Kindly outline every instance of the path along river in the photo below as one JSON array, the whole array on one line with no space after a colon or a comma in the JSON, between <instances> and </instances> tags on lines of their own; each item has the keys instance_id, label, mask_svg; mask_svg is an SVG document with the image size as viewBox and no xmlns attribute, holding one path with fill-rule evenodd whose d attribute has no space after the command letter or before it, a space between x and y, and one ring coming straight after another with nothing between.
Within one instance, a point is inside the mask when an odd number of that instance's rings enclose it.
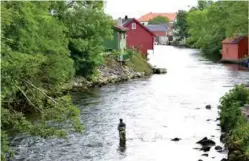
<instances>
[{"instance_id":1,"label":"path along river","mask_svg":"<svg viewBox=\"0 0 249 161\"><path fill-rule=\"evenodd\" d=\"M226 156L226 152L222 153L216 152L213 147L208 153L208 157L202 156L203 152L192 148L200 147L195 143L204 137L212 138L218 145L222 145L219 140L221 132L217 122L218 112L217 106L219 102L219 98L227 92L233 85L249 81L249 72L244 70L240 70L236 65L230 65L216 64L202 58L197 50L171 47L172 46L156 46L150 60L152 64L167 68L168 73L164 75L154 75L148 78L135 80L112 85L108 85L98 89L93 89L88 93L75 93L73 96L75 102L81 110L81 120L85 127L84 134L72 133L69 135L67 140L61 139L43 139L36 137L32 137L18 136L11 140L16 155L14 160L47 161L113 161L121 160L126 161L196 161L201 158L204 161L219 161ZM119 118L123 118L127 126L127 147L125 151L121 152L118 147L118 135L117 126ZM182 138L179 142L174 142L169 140L176 137ZM213 105L211 110L204 109L207 104Z\"/></svg>"}]
</instances>

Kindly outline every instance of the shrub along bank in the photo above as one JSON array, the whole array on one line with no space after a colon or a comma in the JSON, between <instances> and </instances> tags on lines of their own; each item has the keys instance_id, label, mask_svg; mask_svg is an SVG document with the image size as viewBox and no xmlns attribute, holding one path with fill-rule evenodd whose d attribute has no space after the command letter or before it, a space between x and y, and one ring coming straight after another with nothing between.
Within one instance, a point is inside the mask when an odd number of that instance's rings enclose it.
<instances>
[{"instance_id":1,"label":"shrub along bank","mask_svg":"<svg viewBox=\"0 0 249 161\"><path fill-rule=\"evenodd\" d=\"M105 14L103 9L104 1L22 1L6 1L1 3L1 88L1 160L6 160L6 156L11 155L11 151L8 146L8 136L13 133L23 133L27 135L36 135L46 137L55 135L64 136L71 130L79 132L83 129L79 118L80 112L78 108L71 103L70 95L65 95L63 87L75 78L75 73L78 75L88 76L93 74L97 66L102 63L103 58L101 54L105 48L102 45L104 40L112 36L112 31L113 21L111 17ZM62 122L68 125L68 130L63 130L59 127L46 124L49 122ZM31 120L29 116L36 116L35 120Z\"/></svg>"},{"instance_id":2,"label":"shrub along bank","mask_svg":"<svg viewBox=\"0 0 249 161\"><path fill-rule=\"evenodd\" d=\"M221 124L222 130L226 133L226 137L225 141L227 146L229 150L228 159L230 161L248 161L249 159L249 123L246 119L246 118L242 116L241 112L241 108L244 104L249 103L249 89L244 87L243 85L238 85L223 96L220 101L221 105L220 107L221 109L220 115L221 117Z\"/></svg>"},{"instance_id":3,"label":"shrub along bank","mask_svg":"<svg viewBox=\"0 0 249 161\"><path fill-rule=\"evenodd\" d=\"M92 75L86 78L82 77L76 77L73 82L71 82L69 89L73 88L74 91L82 90L89 89L87 88L98 86L98 87L102 86L106 84L124 81L135 78L138 78L151 75L152 73L152 67L142 55L142 54L133 50L129 49L127 49L124 53L124 57L123 55L125 61L121 63L117 58L121 55L115 52L114 52L110 54L106 54L104 57L104 63L97 68L95 75Z\"/></svg>"}]
</instances>

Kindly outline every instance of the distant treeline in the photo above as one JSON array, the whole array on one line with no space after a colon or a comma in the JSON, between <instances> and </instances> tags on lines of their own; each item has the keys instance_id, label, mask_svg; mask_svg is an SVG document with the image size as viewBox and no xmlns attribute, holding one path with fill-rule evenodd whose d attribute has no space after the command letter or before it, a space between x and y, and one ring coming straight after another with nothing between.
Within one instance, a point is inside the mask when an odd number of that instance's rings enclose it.
<instances>
[{"instance_id":1,"label":"distant treeline","mask_svg":"<svg viewBox=\"0 0 249 161\"><path fill-rule=\"evenodd\" d=\"M202 52L207 55L221 55L221 45L222 47L221 41L228 37L235 35L248 35L248 1L215 1L217 2L209 1L198 1L198 5L196 7L192 7L189 11L184 11L182 10L178 11L177 20L175 27L176 31L175 35L178 41L182 40L183 38L187 38L186 45L192 47L201 49Z\"/></svg>"}]
</instances>

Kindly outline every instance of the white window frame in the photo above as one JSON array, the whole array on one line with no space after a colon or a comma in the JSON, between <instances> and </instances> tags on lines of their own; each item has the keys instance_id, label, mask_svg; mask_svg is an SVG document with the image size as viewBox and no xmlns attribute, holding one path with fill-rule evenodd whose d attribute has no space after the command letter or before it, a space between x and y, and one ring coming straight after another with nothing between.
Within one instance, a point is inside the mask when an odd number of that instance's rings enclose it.
<instances>
[{"instance_id":1,"label":"white window frame","mask_svg":"<svg viewBox=\"0 0 249 161\"><path fill-rule=\"evenodd\" d=\"M133 22L132 25L132 29L136 29L136 23Z\"/></svg>"}]
</instances>

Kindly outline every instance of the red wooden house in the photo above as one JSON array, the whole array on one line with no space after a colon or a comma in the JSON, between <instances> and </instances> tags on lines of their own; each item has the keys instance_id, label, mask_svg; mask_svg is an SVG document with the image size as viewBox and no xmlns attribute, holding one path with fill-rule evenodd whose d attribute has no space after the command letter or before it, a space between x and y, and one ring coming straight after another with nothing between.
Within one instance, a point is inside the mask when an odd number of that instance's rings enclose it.
<instances>
[{"instance_id":1,"label":"red wooden house","mask_svg":"<svg viewBox=\"0 0 249 161\"><path fill-rule=\"evenodd\" d=\"M142 52L144 56L147 56L147 50L153 50L154 42L154 34L150 31L143 25L137 20L135 18L129 19L128 19L126 15L125 19L122 20L122 25L127 28L129 29L126 34L127 34L127 47L130 48L134 47L140 50L140 52Z\"/></svg>"},{"instance_id":2,"label":"red wooden house","mask_svg":"<svg viewBox=\"0 0 249 161\"><path fill-rule=\"evenodd\" d=\"M226 38L226 39L222 41L222 60L225 61L234 61L236 62L247 56L249 56L248 53L248 36L234 36L236 37Z\"/></svg>"}]
</instances>

